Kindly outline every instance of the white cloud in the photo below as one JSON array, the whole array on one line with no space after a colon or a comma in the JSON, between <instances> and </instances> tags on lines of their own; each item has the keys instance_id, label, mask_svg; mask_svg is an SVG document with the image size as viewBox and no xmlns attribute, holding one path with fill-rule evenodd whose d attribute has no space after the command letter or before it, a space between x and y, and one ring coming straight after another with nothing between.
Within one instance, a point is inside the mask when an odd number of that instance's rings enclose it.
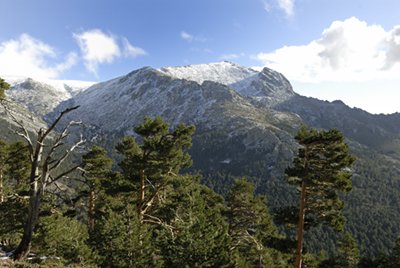
<instances>
[{"instance_id":1,"label":"white cloud","mask_svg":"<svg viewBox=\"0 0 400 268\"><path fill-rule=\"evenodd\" d=\"M121 56L121 52L119 47L115 36L104 34L101 30L95 29L78 34L74 34L74 37L78 43L82 53L85 63L86 68L92 73L97 74L97 69L99 64L108 63L112 63L116 58Z\"/></svg>"},{"instance_id":2,"label":"white cloud","mask_svg":"<svg viewBox=\"0 0 400 268\"><path fill-rule=\"evenodd\" d=\"M129 39L123 38L123 43L124 55L127 57L135 57L147 55L147 52L143 49L139 47L134 46L127 40Z\"/></svg>"},{"instance_id":3,"label":"white cloud","mask_svg":"<svg viewBox=\"0 0 400 268\"><path fill-rule=\"evenodd\" d=\"M97 75L98 66L101 64L112 63L118 58L123 57L134 57L146 55L146 51L142 48L133 46L126 37L119 37L112 34L107 34L98 29L93 29L78 34L74 34L74 37L80 48L85 63L86 69L96 75ZM122 39L122 45L119 44L119 39Z\"/></svg>"},{"instance_id":4,"label":"white cloud","mask_svg":"<svg viewBox=\"0 0 400 268\"><path fill-rule=\"evenodd\" d=\"M77 60L77 55L72 52L67 56L64 62L52 64L48 62L57 61L58 57L55 49L49 45L39 40L34 38L27 34L21 34L19 38L5 41L0 44L0 74L4 76L27 76L37 78L55 78L75 64Z\"/></svg>"},{"instance_id":5,"label":"white cloud","mask_svg":"<svg viewBox=\"0 0 400 268\"><path fill-rule=\"evenodd\" d=\"M194 35L189 33L185 31L181 31L180 36L182 39L190 43L194 41L197 42L201 42L203 43L207 41L208 40L204 37L200 35Z\"/></svg>"},{"instance_id":6,"label":"white cloud","mask_svg":"<svg viewBox=\"0 0 400 268\"><path fill-rule=\"evenodd\" d=\"M183 30L180 34L180 37L184 40L188 42L192 42L194 38L192 35L184 31Z\"/></svg>"},{"instance_id":7,"label":"white cloud","mask_svg":"<svg viewBox=\"0 0 400 268\"><path fill-rule=\"evenodd\" d=\"M400 26L396 26L392 31L385 31L380 25L369 25L365 22L353 17L343 21L335 21L326 29L322 33L320 38L302 46L285 46L274 51L265 53L260 53L255 57L261 61L264 65L279 71L291 79L302 82L341 81L363 81L375 79L390 78L397 78L400 67L397 63L400 61Z\"/></svg>"},{"instance_id":8,"label":"white cloud","mask_svg":"<svg viewBox=\"0 0 400 268\"><path fill-rule=\"evenodd\" d=\"M295 14L294 13L295 0L262 0L262 3L264 8L267 12L271 12L274 10L279 10L283 11L286 15L287 17L291 17Z\"/></svg>"},{"instance_id":9,"label":"white cloud","mask_svg":"<svg viewBox=\"0 0 400 268\"><path fill-rule=\"evenodd\" d=\"M294 1L296 0L278 0L278 4L280 8L284 11L287 16L292 16L294 13Z\"/></svg>"},{"instance_id":10,"label":"white cloud","mask_svg":"<svg viewBox=\"0 0 400 268\"><path fill-rule=\"evenodd\" d=\"M321 37L306 44L297 46L285 46L270 52L259 53L256 57L263 65L283 73L293 83L295 91L303 95L316 97L320 99L329 100L341 99L351 106L358 107L374 113L384 112L385 113L400 112L398 102L392 101L400 98L399 88L400 80L400 25L395 26L390 30L385 30L382 26L369 24L354 17L341 21L335 21L321 33Z\"/></svg>"}]
</instances>

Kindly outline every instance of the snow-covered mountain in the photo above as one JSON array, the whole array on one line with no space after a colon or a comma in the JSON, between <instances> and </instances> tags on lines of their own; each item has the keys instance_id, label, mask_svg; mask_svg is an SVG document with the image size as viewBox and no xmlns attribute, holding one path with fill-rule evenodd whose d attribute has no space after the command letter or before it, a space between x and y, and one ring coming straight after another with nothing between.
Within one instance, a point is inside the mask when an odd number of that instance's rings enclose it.
<instances>
[{"instance_id":1,"label":"snow-covered mountain","mask_svg":"<svg viewBox=\"0 0 400 268\"><path fill-rule=\"evenodd\" d=\"M7 91L7 96L12 100L22 105L31 112L40 117L43 117L47 114L53 111L56 106L61 102L70 98L94 84L94 82L67 80L51 80L47 79L38 81L31 78L23 77L3 77L11 86L10 90Z\"/></svg>"},{"instance_id":2,"label":"snow-covered mountain","mask_svg":"<svg viewBox=\"0 0 400 268\"><path fill-rule=\"evenodd\" d=\"M225 122L234 121L230 127L234 131L239 132L251 127L274 128L281 120L284 124L299 123L299 118L294 114L272 110L272 104L280 103L295 95L289 83L280 73L267 69L259 72L227 62L171 68L154 69L149 67L142 68L120 77L93 86L64 102L57 108L58 112L64 108L77 105L81 106L77 111L68 115L73 120L79 119L97 129L114 133L131 133L133 127L141 122L145 116L161 116L174 125L182 122L210 127L221 126ZM237 123L242 121L240 131ZM260 103L256 107L253 102Z\"/></svg>"},{"instance_id":3,"label":"snow-covered mountain","mask_svg":"<svg viewBox=\"0 0 400 268\"><path fill-rule=\"evenodd\" d=\"M165 67L158 70L170 76L181 79L185 79L196 82L200 84L206 81L211 81L223 84L233 89L243 96L252 97L263 102L267 105L273 105L288 99L295 94L288 80L281 74L268 68L265 68L260 72L253 69L244 67L230 62L225 61L206 64L191 65L180 67Z\"/></svg>"}]
</instances>

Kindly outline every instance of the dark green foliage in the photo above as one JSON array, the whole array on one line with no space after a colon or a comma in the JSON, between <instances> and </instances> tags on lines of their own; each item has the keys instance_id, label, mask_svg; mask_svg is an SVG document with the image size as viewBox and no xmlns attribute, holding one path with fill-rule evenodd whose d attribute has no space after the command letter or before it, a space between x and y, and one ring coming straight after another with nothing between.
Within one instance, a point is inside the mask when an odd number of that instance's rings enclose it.
<instances>
[{"instance_id":1,"label":"dark green foliage","mask_svg":"<svg viewBox=\"0 0 400 268\"><path fill-rule=\"evenodd\" d=\"M360 255L357 243L353 236L349 233L345 232L347 233L343 233L340 239L337 243L337 253L329 258L321 262L319 266L321 268L357 268L360 261Z\"/></svg>"},{"instance_id":2,"label":"dark green foliage","mask_svg":"<svg viewBox=\"0 0 400 268\"><path fill-rule=\"evenodd\" d=\"M88 226L90 234L94 231L97 206L98 200L101 196L106 190L105 185L110 178L112 164L112 160L107 155L106 150L98 146L93 146L89 152L82 156L82 166L84 170L83 175L86 184L88 188L87 193Z\"/></svg>"},{"instance_id":3,"label":"dark green foliage","mask_svg":"<svg viewBox=\"0 0 400 268\"><path fill-rule=\"evenodd\" d=\"M29 163L29 153L26 147L21 142L17 142L9 144L0 140L0 212L0 240L4 241L7 246L14 246L18 239L20 239L23 226L23 222L26 218L26 213L28 200L24 197L28 186L27 179Z\"/></svg>"},{"instance_id":4,"label":"dark green foliage","mask_svg":"<svg viewBox=\"0 0 400 268\"><path fill-rule=\"evenodd\" d=\"M128 200L117 198L108 198L107 203L102 209L102 217L97 221L96 228L96 236L97 238L95 248L99 256L98 264L102 267L159 267L161 262L157 261L156 249L151 243L151 232L148 225L140 223L135 206L129 204Z\"/></svg>"},{"instance_id":5,"label":"dark green foliage","mask_svg":"<svg viewBox=\"0 0 400 268\"><path fill-rule=\"evenodd\" d=\"M357 243L353 236L349 233L344 233L342 237L338 242L338 255L336 259L336 261L339 265L339 267L348 268L353 268L357 267L360 257L360 255Z\"/></svg>"},{"instance_id":6,"label":"dark green foliage","mask_svg":"<svg viewBox=\"0 0 400 268\"><path fill-rule=\"evenodd\" d=\"M5 90L7 90L11 87L10 86L7 82L6 83L4 79L0 78L0 101L3 101L5 98Z\"/></svg>"},{"instance_id":7,"label":"dark green foliage","mask_svg":"<svg viewBox=\"0 0 400 268\"><path fill-rule=\"evenodd\" d=\"M119 165L125 178L129 180L131 185L131 190L135 191L135 196L139 218L152 217L151 210L154 210L154 205L164 198L159 198L164 195L166 187L171 183L171 179L177 176L181 169L191 164L191 159L187 151L191 144L191 136L195 130L194 126L187 126L180 124L172 131L169 130L169 125L158 117L154 119L145 118L144 123L135 128L135 132L140 135L141 141L139 145L133 137L126 137L117 145L116 150L124 157Z\"/></svg>"},{"instance_id":8,"label":"dark green foliage","mask_svg":"<svg viewBox=\"0 0 400 268\"><path fill-rule=\"evenodd\" d=\"M179 172L180 168L191 165L190 156L183 151L191 146L191 136L195 130L193 126L188 127L182 124L178 125L174 131L170 132L168 124L164 122L160 117L154 119L146 118L143 124L135 128L135 132L143 138L140 146L133 137L125 137L117 146L118 152L125 156L124 160L119 164L127 176L135 172L129 172L129 168L137 170L144 167L149 175L165 174L169 171Z\"/></svg>"},{"instance_id":9,"label":"dark green foliage","mask_svg":"<svg viewBox=\"0 0 400 268\"><path fill-rule=\"evenodd\" d=\"M199 184L195 178L186 177L175 181L173 192L170 193L170 202L163 211L170 212L163 215L170 215L169 223L172 228L164 228L157 232L158 247L160 248L165 267L226 267L231 263L229 255L230 239L228 235L228 225L222 214L223 209L222 198L214 193L210 189Z\"/></svg>"},{"instance_id":10,"label":"dark green foliage","mask_svg":"<svg viewBox=\"0 0 400 268\"><path fill-rule=\"evenodd\" d=\"M337 230L342 230L344 225L344 218L340 211L344 208L344 204L339 195L339 191L346 192L351 191L352 185L351 178L352 174L349 168L356 159L349 154L348 146L344 142L344 135L335 129L327 131L322 130L308 129L302 126L295 138L300 145L297 157L293 161L293 166L286 169L289 183L299 186L304 182L306 189L306 213L310 219L316 223L326 222Z\"/></svg>"},{"instance_id":11,"label":"dark green foliage","mask_svg":"<svg viewBox=\"0 0 400 268\"><path fill-rule=\"evenodd\" d=\"M286 262L284 255L273 248L274 244L278 237L277 229L274 225L267 209L265 197L260 196L254 197L254 186L245 179L241 179L236 181L230 192L228 199L228 209L229 233L232 239L231 246L231 255L237 267L284 267Z\"/></svg>"},{"instance_id":12,"label":"dark green foliage","mask_svg":"<svg viewBox=\"0 0 400 268\"><path fill-rule=\"evenodd\" d=\"M119 163L124 175L129 178L138 174L140 169L145 169L147 178L156 179L161 176L164 176L170 172L178 173L181 168L190 166L191 162L190 157L186 151L191 145L191 136L195 129L193 126L186 126L182 124L178 125L174 131L170 132L168 124L164 122L160 117L154 119L146 118L143 124L135 128L135 132L142 137L142 141L139 145L133 137L125 137L116 147L118 151L125 158Z\"/></svg>"},{"instance_id":13,"label":"dark green foliage","mask_svg":"<svg viewBox=\"0 0 400 268\"><path fill-rule=\"evenodd\" d=\"M0 204L0 241L2 241L3 246L6 246L8 250L12 249L18 244L20 239L22 235L23 227L23 223L26 218L26 213L28 205L28 199L12 198L7 198L4 202Z\"/></svg>"},{"instance_id":14,"label":"dark green foliage","mask_svg":"<svg viewBox=\"0 0 400 268\"><path fill-rule=\"evenodd\" d=\"M57 213L46 217L41 218L38 226L38 230L34 241L34 245L40 252L40 253L49 257L60 257L65 265L72 264L83 266L89 265L93 260L93 254L86 242L88 238L88 232L86 226L75 219L66 217L65 217Z\"/></svg>"},{"instance_id":15,"label":"dark green foliage","mask_svg":"<svg viewBox=\"0 0 400 268\"><path fill-rule=\"evenodd\" d=\"M91 148L89 152L82 156L82 165L85 171L85 175L90 181L90 182L98 187L103 183L103 181L107 180L107 177L111 171L112 163L112 159L108 157L105 149L96 145Z\"/></svg>"},{"instance_id":16,"label":"dark green foliage","mask_svg":"<svg viewBox=\"0 0 400 268\"><path fill-rule=\"evenodd\" d=\"M15 188L15 191L20 192L26 192L29 188L27 179L29 175L29 169L30 165L29 158L29 150L23 142L19 141L9 145L8 152L7 169L5 174L9 181L12 181Z\"/></svg>"}]
</instances>

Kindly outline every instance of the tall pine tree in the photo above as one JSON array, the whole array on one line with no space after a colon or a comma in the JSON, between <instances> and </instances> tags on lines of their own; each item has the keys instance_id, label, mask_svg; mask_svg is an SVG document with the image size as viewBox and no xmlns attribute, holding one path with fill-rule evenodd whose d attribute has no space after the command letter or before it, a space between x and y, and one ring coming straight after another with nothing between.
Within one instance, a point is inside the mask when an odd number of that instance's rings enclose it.
<instances>
[{"instance_id":1,"label":"tall pine tree","mask_svg":"<svg viewBox=\"0 0 400 268\"><path fill-rule=\"evenodd\" d=\"M327 223L338 230L342 230L344 223L344 218L341 212L344 205L338 194L340 191L349 192L352 186L350 166L355 161L354 157L350 155L348 147L345 143L343 134L339 131L335 129L327 131L323 130L309 129L303 126L299 131L295 138L300 145L297 156L293 161L293 166L286 169L286 173L288 177L288 182L299 187L300 191L300 203L298 229L297 242L296 267L301 268L301 263L305 217L306 213L316 224L323 223Z\"/></svg>"},{"instance_id":2,"label":"tall pine tree","mask_svg":"<svg viewBox=\"0 0 400 268\"><path fill-rule=\"evenodd\" d=\"M85 177L88 188L88 228L90 233L94 231L95 225L95 219L96 205L99 194L102 190L102 184L109 178L111 171L112 163L112 159L108 157L105 149L99 146L93 146L89 152L82 156L82 164L84 171L83 176Z\"/></svg>"}]
</instances>

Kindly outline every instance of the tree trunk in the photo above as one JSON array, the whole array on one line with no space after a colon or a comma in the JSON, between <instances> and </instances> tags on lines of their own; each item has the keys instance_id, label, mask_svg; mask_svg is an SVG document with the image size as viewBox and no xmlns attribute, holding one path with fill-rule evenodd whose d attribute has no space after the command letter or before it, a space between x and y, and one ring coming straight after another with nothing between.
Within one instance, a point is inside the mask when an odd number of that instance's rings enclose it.
<instances>
[{"instance_id":1,"label":"tree trunk","mask_svg":"<svg viewBox=\"0 0 400 268\"><path fill-rule=\"evenodd\" d=\"M306 191L306 187L304 182L302 182L301 190L300 205L299 218L297 234L297 249L295 267L297 268L301 268L302 264L302 260L303 240L304 230L305 210Z\"/></svg>"},{"instance_id":2,"label":"tree trunk","mask_svg":"<svg viewBox=\"0 0 400 268\"><path fill-rule=\"evenodd\" d=\"M145 197L145 173L143 168L141 169L140 170L140 185L139 194L139 198L137 206L138 214L140 221L143 219L142 210L143 212L143 205Z\"/></svg>"},{"instance_id":3,"label":"tree trunk","mask_svg":"<svg viewBox=\"0 0 400 268\"><path fill-rule=\"evenodd\" d=\"M4 197L3 182L3 170L1 167L0 172L0 204L4 202Z\"/></svg>"},{"instance_id":4,"label":"tree trunk","mask_svg":"<svg viewBox=\"0 0 400 268\"><path fill-rule=\"evenodd\" d=\"M38 218L40 208L41 196L43 190L43 183L47 177L47 170L44 166L42 172L41 176L39 176L39 167L41 162L43 150L43 142L42 131L39 131L35 149L32 160L31 164L30 183L30 195L28 211L28 218L24 226L23 236L18 246L14 252L13 255L14 260L21 260L26 258L30 251L31 244L33 232L36 226Z\"/></svg>"},{"instance_id":5,"label":"tree trunk","mask_svg":"<svg viewBox=\"0 0 400 268\"><path fill-rule=\"evenodd\" d=\"M88 224L89 232L91 233L94 231L95 227L95 210L96 198L96 194L93 188L91 188L89 194L89 202L88 217L89 221Z\"/></svg>"},{"instance_id":6,"label":"tree trunk","mask_svg":"<svg viewBox=\"0 0 400 268\"><path fill-rule=\"evenodd\" d=\"M18 246L14 252L13 255L14 260L20 260L25 259L28 255L30 251L32 236L37 223L38 218L41 199L41 192L37 191L35 195L31 196L29 204L28 218L25 224L23 236Z\"/></svg>"}]
</instances>

